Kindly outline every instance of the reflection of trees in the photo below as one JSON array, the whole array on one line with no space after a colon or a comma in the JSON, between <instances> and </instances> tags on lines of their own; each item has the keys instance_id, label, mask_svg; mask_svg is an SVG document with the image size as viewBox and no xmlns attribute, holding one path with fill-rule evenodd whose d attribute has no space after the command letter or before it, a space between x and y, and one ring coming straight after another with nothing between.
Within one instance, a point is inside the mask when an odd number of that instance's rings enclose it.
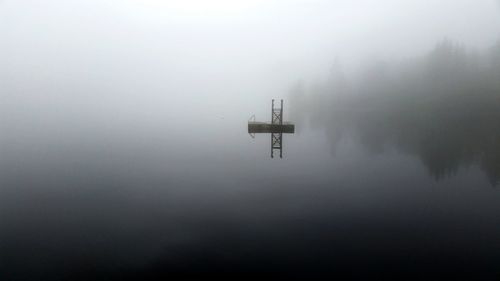
<instances>
[{"instance_id":1,"label":"reflection of trees","mask_svg":"<svg viewBox=\"0 0 500 281\"><path fill-rule=\"evenodd\" d=\"M307 110L309 121L317 126L326 129L333 146L345 134L353 135L370 152L380 152L389 146L406 153L417 155L436 179L453 174L462 166L477 165L487 174L493 185L500 181L500 45L495 46L489 53L484 55L467 53L464 48L445 40L425 57L397 65L379 63L369 68L361 75L349 81L333 77L331 81L322 85L311 87L309 94L299 106Z\"/></svg>"}]
</instances>

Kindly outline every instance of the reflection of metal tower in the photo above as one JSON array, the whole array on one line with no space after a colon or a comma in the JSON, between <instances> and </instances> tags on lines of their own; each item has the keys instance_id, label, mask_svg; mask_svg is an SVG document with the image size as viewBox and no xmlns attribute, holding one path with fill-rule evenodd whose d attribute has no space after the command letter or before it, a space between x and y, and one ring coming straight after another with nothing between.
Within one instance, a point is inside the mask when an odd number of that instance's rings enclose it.
<instances>
[{"instance_id":1,"label":"reflection of metal tower","mask_svg":"<svg viewBox=\"0 0 500 281\"><path fill-rule=\"evenodd\" d=\"M283 133L294 133L294 125L287 122L283 122L283 100L281 100L281 108L274 108L274 98L272 101L272 108L271 123L269 123L250 121L248 123L248 133L253 137L257 133L271 133L271 157L274 158L274 150L278 149L280 153L280 158L282 158L283 137Z\"/></svg>"},{"instance_id":2,"label":"reflection of metal tower","mask_svg":"<svg viewBox=\"0 0 500 281\"><path fill-rule=\"evenodd\" d=\"M280 158L282 158L282 133L281 131L279 132L272 132L271 135L271 158L273 158L275 149L279 149L280 154ZM274 98L272 101L272 125L278 125L282 126L283 122L282 118L283 116L283 100L281 100L281 107L279 108L275 108L274 105Z\"/></svg>"}]
</instances>

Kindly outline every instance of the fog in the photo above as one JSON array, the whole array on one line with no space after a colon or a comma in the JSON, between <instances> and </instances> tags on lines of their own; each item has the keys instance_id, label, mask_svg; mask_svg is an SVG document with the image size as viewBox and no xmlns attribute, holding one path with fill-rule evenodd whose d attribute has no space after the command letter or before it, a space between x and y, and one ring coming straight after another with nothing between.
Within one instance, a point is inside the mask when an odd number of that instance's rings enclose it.
<instances>
[{"instance_id":1,"label":"fog","mask_svg":"<svg viewBox=\"0 0 500 281\"><path fill-rule=\"evenodd\" d=\"M174 130L174 124L197 128L197 134L219 138L213 127L235 126L252 115L267 116L267 104L271 98L287 97L289 88L298 80L311 81L326 76L336 60L341 60L344 71L355 72L367 62L380 59L392 61L422 55L446 37L473 49L482 50L497 42L500 32L499 10L493 1L339 1L223 1L150 1L1 1L0 12L1 109L3 131L17 140L27 135L52 143L64 135L74 142L84 139L102 140L101 135L118 135L138 131L143 135L160 128ZM177 135L185 135L183 140L192 138L194 130L176 130ZM200 126L200 120L211 122L211 126Z\"/></svg>"},{"instance_id":2,"label":"fog","mask_svg":"<svg viewBox=\"0 0 500 281\"><path fill-rule=\"evenodd\" d=\"M331 277L344 275L351 279L415 279L499 276L497 262L500 254L498 216L500 201L500 124L500 2L494 0L268 1L190 0L182 1L138 0L68 1L0 0L0 275L12 280L146 280L221 277L231 279ZM283 158L269 158L269 134L248 135L247 122L253 114L258 121L270 122L271 99L284 99L284 120L295 123L295 134L283 134Z\"/></svg>"},{"instance_id":3,"label":"fog","mask_svg":"<svg viewBox=\"0 0 500 281\"><path fill-rule=\"evenodd\" d=\"M499 149L499 128L497 122L500 103L498 95L500 91L500 43L491 47L484 52L471 52L459 44L444 40L426 55L407 61L396 63L380 61L370 64L359 74L348 77L343 71L339 63L333 66L329 77L326 81L309 85L308 89L300 82L292 89L291 100L294 105L293 114L300 123L309 122L311 126L321 128L325 130L331 142L331 151L335 153L338 142L347 135L361 143L368 150L376 154L395 147L397 150L418 156L436 179L455 174L459 167L474 163L480 165L494 185L498 182L500 174Z\"/></svg>"},{"instance_id":4,"label":"fog","mask_svg":"<svg viewBox=\"0 0 500 281\"><path fill-rule=\"evenodd\" d=\"M500 12L494 1L357 1L233 1L216 0L209 4L204 1L148 1L2 1L0 13L2 95L6 95L3 105L13 110L17 105L37 107L41 115L48 110L67 120L76 122L91 115L98 121L120 122L119 118L129 118L146 122L153 116L164 119L187 118L180 111L183 106L189 107L190 119L198 119L206 111L215 114L228 115L231 111L231 119L248 117L249 113L264 113L257 106L273 97L284 97L289 86L298 79L310 80L325 74L337 58L341 60L347 70L355 70L368 60L381 59L396 60L420 55L430 50L440 40L448 38L474 49L485 49L497 41L500 33Z\"/></svg>"}]
</instances>

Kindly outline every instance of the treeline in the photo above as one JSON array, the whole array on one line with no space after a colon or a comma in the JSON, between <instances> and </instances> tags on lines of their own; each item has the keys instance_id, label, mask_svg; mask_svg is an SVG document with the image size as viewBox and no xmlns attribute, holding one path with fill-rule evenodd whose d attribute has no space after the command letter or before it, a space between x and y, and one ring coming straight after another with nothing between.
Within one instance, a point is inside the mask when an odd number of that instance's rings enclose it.
<instances>
[{"instance_id":1,"label":"treeline","mask_svg":"<svg viewBox=\"0 0 500 281\"><path fill-rule=\"evenodd\" d=\"M348 135L361 143L365 148L374 153L383 151L388 147L394 147L400 151L418 156L435 179L453 174L462 166L477 165L485 171L492 184L496 184L500 179L500 42L482 53L470 51L463 46L448 40L444 40L425 56L397 63L379 62L371 64L359 73L348 78L336 62L327 81L305 85L299 83L293 87L290 95L293 116L299 124L309 122L311 126L326 130L334 151L337 143L343 136Z\"/></svg>"}]
</instances>

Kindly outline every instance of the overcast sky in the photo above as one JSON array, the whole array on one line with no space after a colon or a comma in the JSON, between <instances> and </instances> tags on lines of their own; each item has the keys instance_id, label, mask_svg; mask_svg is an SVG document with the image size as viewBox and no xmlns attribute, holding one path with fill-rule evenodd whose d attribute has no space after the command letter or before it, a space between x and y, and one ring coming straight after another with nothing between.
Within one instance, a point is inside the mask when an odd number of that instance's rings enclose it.
<instances>
[{"instance_id":1,"label":"overcast sky","mask_svg":"<svg viewBox=\"0 0 500 281\"><path fill-rule=\"evenodd\" d=\"M143 48L162 53L164 57L180 54L186 58L194 60L208 53L212 59L224 59L223 63L257 61L285 61L310 60L320 57L324 60L330 56L353 58L376 54L383 56L408 55L430 48L436 41L446 37L477 47L485 46L497 40L500 33L500 11L493 0L414 0L298 1L234 1L224 0L202 1L195 0L179 1L144 0L106 1L63 1L59 0L37 1L19 1L5 0L0 3L0 31L4 42L2 49L25 55L48 55L40 52L53 51L75 54L90 53L96 46L108 46L118 53L141 52Z\"/></svg>"},{"instance_id":2,"label":"overcast sky","mask_svg":"<svg viewBox=\"0 0 500 281\"><path fill-rule=\"evenodd\" d=\"M333 61L338 57L348 69L369 58L396 59L422 55L444 38L455 40L473 49L481 49L492 45L500 39L500 7L496 0L367 0L307 1L219 0L209 1L195 0L171 1L149 0L98 0L74 1L52 0L2 0L0 4L0 78L4 112L22 107L28 112L59 112L58 117L67 117L65 111L72 111L71 118L77 118L80 111L86 118L90 111L123 113L175 118L181 105L188 105L193 109L203 109L203 116L211 116L224 110L228 115L232 109L240 114L242 105L262 104L264 100L285 95L291 84L298 79L310 80L327 73Z\"/></svg>"}]
</instances>

